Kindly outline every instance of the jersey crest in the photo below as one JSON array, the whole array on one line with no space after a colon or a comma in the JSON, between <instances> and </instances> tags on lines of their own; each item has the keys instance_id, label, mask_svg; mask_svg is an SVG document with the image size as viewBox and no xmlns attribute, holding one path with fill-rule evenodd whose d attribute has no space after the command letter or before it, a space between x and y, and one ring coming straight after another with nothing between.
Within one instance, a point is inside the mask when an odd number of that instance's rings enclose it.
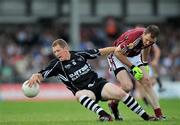
<instances>
[{"instance_id":1,"label":"jersey crest","mask_svg":"<svg viewBox=\"0 0 180 125\"><path fill-rule=\"evenodd\" d=\"M128 49L133 49L135 45L133 44L135 43L129 43L127 46Z\"/></svg>"}]
</instances>

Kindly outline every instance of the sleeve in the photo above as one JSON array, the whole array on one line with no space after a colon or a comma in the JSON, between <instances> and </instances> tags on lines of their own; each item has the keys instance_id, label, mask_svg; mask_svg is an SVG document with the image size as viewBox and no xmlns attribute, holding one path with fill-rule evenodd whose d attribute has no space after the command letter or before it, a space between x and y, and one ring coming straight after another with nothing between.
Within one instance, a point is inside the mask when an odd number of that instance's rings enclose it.
<instances>
[{"instance_id":1,"label":"sleeve","mask_svg":"<svg viewBox=\"0 0 180 125\"><path fill-rule=\"evenodd\" d=\"M89 50L79 51L76 53L80 55L84 58L87 59L94 59L98 57L99 55L100 57L100 53L98 49L87 49Z\"/></svg>"},{"instance_id":2,"label":"sleeve","mask_svg":"<svg viewBox=\"0 0 180 125\"><path fill-rule=\"evenodd\" d=\"M130 30L125 33L120 37L119 42L119 47L120 47L122 52L125 53L129 50L133 49L136 44L138 44L135 42L139 41L140 38L144 31L144 28L138 28L136 29Z\"/></svg>"},{"instance_id":3,"label":"sleeve","mask_svg":"<svg viewBox=\"0 0 180 125\"><path fill-rule=\"evenodd\" d=\"M52 60L45 68L38 72L41 73L44 79L54 76L57 76L58 74L57 66L58 66L59 61Z\"/></svg>"},{"instance_id":4,"label":"sleeve","mask_svg":"<svg viewBox=\"0 0 180 125\"><path fill-rule=\"evenodd\" d=\"M123 43L118 46L120 49L122 53L122 54L126 54L128 50L126 43Z\"/></svg>"}]
</instances>

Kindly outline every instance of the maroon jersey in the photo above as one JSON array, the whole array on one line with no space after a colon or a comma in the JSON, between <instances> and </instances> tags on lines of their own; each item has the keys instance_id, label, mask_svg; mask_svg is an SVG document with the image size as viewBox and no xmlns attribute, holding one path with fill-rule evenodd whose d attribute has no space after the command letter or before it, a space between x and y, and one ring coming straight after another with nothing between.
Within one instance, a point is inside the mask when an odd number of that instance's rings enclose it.
<instances>
[{"instance_id":1,"label":"maroon jersey","mask_svg":"<svg viewBox=\"0 0 180 125\"><path fill-rule=\"evenodd\" d=\"M135 29L129 30L121 35L118 39L114 41L113 45L116 46L120 46L121 49L124 54L129 57L132 57L137 55L140 54L140 53L143 48L142 35L144 31L144 28L137 28Z\"/></svg>"}]
</instances>

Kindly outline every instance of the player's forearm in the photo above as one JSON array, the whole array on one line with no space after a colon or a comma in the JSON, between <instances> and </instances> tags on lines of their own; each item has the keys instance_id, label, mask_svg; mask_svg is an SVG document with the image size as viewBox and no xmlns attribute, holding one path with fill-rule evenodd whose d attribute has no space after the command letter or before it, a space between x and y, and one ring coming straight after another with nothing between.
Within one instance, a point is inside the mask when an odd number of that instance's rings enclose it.
<instances>
[{"instance_id":1,"label":"player's forearm","mask_svg":"<svg viewBox=\"0 0 180 125\"><path fill-rule=\"evenodd\" d=\"M130 68L134 65L128 60L126 56L121 53L122 52L118 50L117 49L114 53L117 58L124 64Z\"/></svg>"},{"instance_id":2,"label":"player's forearm","mask_svg":"<svg viewBox=\"0 0 180 125\"><path fill-rule=\"evenodd\" d=\"M105 47L107 48L103 48L99 49L100 54L103 55L107 55L111 53L115 53L114 52L116 48L117 47Z\"/></svg>"},{"instance_id":3,"label":"player's forearm","mask_svg":"<svg viewBox=\"0 0 180 125\"><path fill-rule=\"evenodd\" d=\"M147 47L149 48L144 49L142 53L142 61L144 62L148 62L148 59L151 47Z\"/></svg>"},{"instance_id":4,"label":"player's forearm","mask_svg":"<svg viewBox=\"0 0 180 125\"><path fill-rule=\"evenodd\" d=\"M161 52L159 48L160 47L155 46L157 47L153 47L154 55L154 57L152 61L157 62L158 63L160 58Z\"/></svg>"}]
</instances>

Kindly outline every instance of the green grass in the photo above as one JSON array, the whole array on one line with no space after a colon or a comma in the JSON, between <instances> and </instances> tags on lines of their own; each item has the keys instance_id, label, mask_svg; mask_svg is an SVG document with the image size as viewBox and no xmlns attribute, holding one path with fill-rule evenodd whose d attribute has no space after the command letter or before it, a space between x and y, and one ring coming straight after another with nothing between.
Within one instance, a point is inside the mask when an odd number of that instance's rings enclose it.
<instances>
[{"instance_id":1,"label":"green grass","mask_svg":"<svg viewBox=\"0 0 180 125\"><path fill-rule=\"evenodd\" d=\"M119 122L115 121L111 122L103 122L98 121L96 114L88 110L83 107L78 103L75 101L59 101L37 102L0 102L0 125L101 125L99 124L108 125L153 125L180 125L180 100L176 99L171 99L173 100L160 100L160 102L166 116L167 116L167 120L165 121L150 122L144 121L138 116L134 113L132 112L121 103L119 107L125 119L124 121ZM140 103L145 109L148 113L153 114L153 112L151 108L150 107L146 107L141 101ZM100 104L105 110L109 112L109 109L107 107L107 102L102 102L104 103L100 103Z\"/></svg>"}]
</instances>

